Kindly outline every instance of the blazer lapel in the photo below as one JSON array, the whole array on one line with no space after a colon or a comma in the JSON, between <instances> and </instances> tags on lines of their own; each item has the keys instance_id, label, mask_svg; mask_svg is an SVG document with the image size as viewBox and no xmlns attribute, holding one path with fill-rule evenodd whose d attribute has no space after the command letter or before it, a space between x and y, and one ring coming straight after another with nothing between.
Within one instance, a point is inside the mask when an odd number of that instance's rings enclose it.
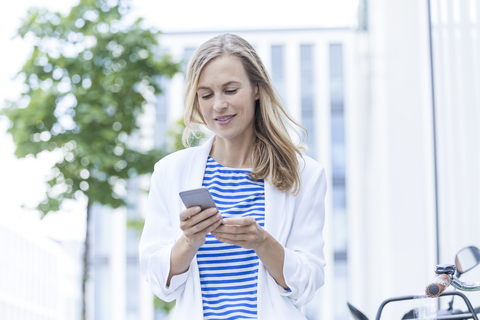
<instances>
[{"instance_id":1,"label":"blazer lapel","mask_svg":"<svg viewBox=\"0 0 480 320\"><path fill-rule=\"evenodd\" d=\"M207 161L215 136L214 134L206 143L195 149L190 158L186 169L183 190L188 190L198 188L202 186L205 169ZM194 281L198 286L195 285L195 291L194 293L195 297L192 301L196 302L192 306L201 311L201 303L202 299L201 290L199 289L200 279L196 255L195 255L191 263L191 272L193 273ZM181 203L182 208L185 208L183 203ZM196 303L200 300L200 304Z\"/></svg>"},{"instance_id":2,"label":"blazer lapel","mask_svg":"<svg viewBox=\"0 0 480 320\"><path fill-rule=\"evenodd\" d=\"M286 213L289 209L286 202L286 193L280 191L275 187L265 180L265 226L265 230L269 233L278 241L284 246L289 232L285 232Z\"/></svg>"},{"instance_id":3,"label":"blazer lapel","mask_svg":"<svg viewBox=\"0 0 480 320\"><path fill-rule=\"evenodd\" d=\"M184 182L185 184L183 189L188 190L198 188L200 188L202 185L205 169L207 161L215 136L214 135L206 142L201 146L197 148L188 161L188 168L187 168Z\"/></svg>"}]
</instances>

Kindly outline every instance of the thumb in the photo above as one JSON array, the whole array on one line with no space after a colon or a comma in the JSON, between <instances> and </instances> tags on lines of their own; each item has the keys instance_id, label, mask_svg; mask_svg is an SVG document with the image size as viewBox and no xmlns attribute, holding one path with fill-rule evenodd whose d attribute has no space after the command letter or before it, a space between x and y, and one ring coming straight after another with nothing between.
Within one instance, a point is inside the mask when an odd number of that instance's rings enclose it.
<instances>
[{"instance_id":1,"label":"thumb","mask_svg":"<svg viewBox=\"0 0 480 320\"><path fill-rule=\"evenodd\" d=\"M231 218L223 219L223 223L226 225L239 226L246 226L251 224L255 222L255 219L252 217L242 217L240 218Z\"/></svg>"}]
</instances>

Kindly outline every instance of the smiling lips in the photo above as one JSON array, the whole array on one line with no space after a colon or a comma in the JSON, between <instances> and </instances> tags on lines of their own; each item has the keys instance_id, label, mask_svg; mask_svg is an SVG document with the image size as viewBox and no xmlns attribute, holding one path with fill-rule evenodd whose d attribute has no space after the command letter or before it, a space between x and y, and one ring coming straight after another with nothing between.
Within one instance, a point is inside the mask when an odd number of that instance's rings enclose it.
<instances>
[{"instance_id":1,"label":"smiling lips","mask_svg":"<svg viewBox=\"0 0 480 320\"><path fill-rule=\"evenodd\" d=\"M226 115L228 116L216 117L214 120L220 125L225 125L229 124L236 115Z\"/></svg>"}]
</instances>

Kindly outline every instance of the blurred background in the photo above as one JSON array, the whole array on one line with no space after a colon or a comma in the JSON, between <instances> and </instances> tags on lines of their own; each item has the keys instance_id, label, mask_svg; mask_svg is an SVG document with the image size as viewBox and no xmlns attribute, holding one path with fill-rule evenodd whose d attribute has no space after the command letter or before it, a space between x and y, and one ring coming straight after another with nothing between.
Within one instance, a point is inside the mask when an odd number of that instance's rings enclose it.
<instances>
[{"instance_id":1,"label":"blurred background","mask_svg":"<svg viewBox=\"0 0 480 320\"><path fill-rule=\"evenodd\" d=\"M139 272L138 245L152 165L163 156L180 148L179 137L183 128L183 95L186 64L200 43L225 32L237 33L251 43L261 56L289 113L309 131L308 153L327 168L328 180L326 228L326 284L303 310L308 319L348 320L347 300L373 318L380 303L390 297L423 293L437 263L454 263L455 252L468 245L480 246L480 21L480 3L475 0L350 0L244 1L237 3L213 1L22 0L8 3L8 10L1 10L0 109L0 319L15 320L79 319L152 320L167 319L174 305L155 299ZM385 311L387 319L400 318L409 307L394 306ZM465 280L480 281L480 271L473 270L464 276ZM480 305L480 295L470 294L474 306ZM212 133L203 131L196 143Z\"/></svg>"}]
</instances>

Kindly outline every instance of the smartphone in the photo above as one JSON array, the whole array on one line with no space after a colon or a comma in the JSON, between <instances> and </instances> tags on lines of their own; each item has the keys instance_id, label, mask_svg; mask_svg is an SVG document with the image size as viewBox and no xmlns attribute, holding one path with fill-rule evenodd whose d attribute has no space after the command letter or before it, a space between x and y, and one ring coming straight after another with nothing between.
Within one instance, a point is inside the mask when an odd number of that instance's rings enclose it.
<instances>
[{"instance_id":1,"label":"smartphone","mask_svg":"<svg viewBox=\"0 0 480 320\"><path fill-rule=\"evenodd\" d=\"M196 206L200 206L202 211L212 207L216 207L215 203L209 191L206 187L201 187L201 188L190 190L180 192L179 194L187 209L188 208Z\"/></svg>"}]
</instances>

